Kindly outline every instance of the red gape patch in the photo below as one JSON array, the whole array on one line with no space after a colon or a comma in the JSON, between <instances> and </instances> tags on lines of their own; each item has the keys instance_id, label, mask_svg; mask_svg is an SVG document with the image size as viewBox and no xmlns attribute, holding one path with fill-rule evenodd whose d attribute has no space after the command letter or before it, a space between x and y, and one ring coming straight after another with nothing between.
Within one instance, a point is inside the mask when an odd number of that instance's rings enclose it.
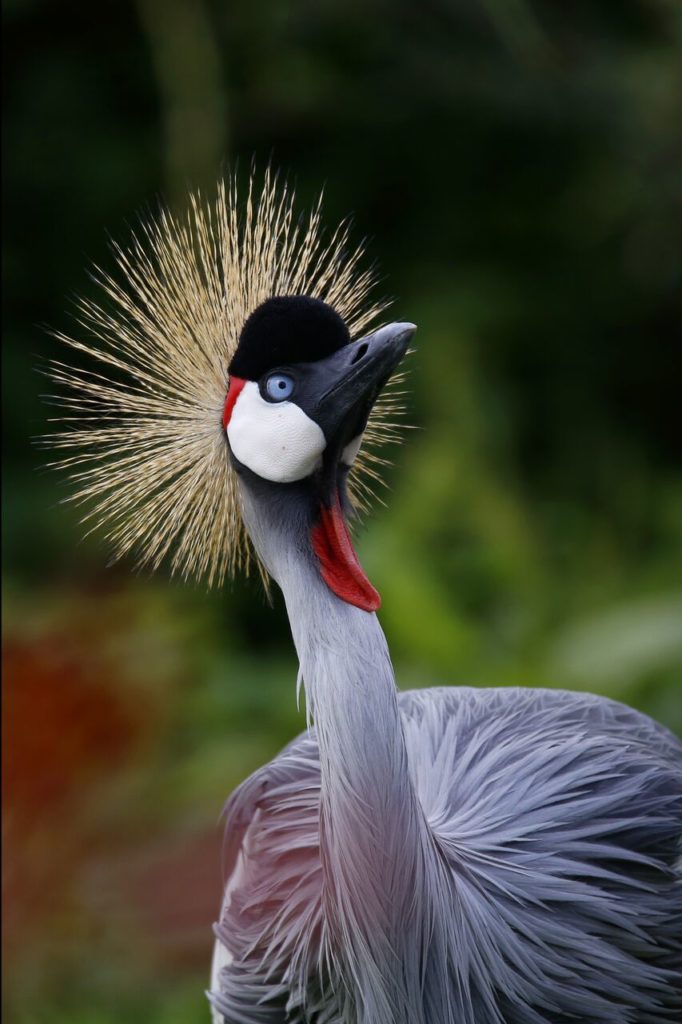
<instances>
[{"instance_id":1,"label":"red gape patch","mask_svg":"<svg viewBox=\"0 0 682 1024\"><path fill-rule=\"evenodd\" d=\"M232 376L229 379L228 389L224 407L222 421L224 430L226 429L233 411L234 406L247 380Z\"/></svg>"},{"instance_id":2,"label":"red gape patch","mask_svg":"<svg viewBox=\"0 0 682 1024\"><path fill-rule=\"evenodd\" d=\"M322 508L319 520L311 531L312 546L320 564L321 574L325 582L335 594L343 600L366 611L376 611L380 607L381 601L380 595L367 578L357 558L338 499L331 508Z\"/></svg>"}]
</instances>

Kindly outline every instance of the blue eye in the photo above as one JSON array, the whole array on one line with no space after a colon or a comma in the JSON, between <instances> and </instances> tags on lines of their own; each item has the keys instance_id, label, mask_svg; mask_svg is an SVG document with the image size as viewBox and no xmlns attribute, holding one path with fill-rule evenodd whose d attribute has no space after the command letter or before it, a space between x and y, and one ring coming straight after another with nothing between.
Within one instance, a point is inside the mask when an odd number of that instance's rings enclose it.
<instances>
[{"instance_id":1,"label":"blue eye","mask_svg":"<svg viewBox=\"0 0 682 1024\"><path fill-rule=\"evenodd\" d=\"M283 373L273 373L267 379L265 385L265 390L268 398L274 402L278 402L286 400L290 398L294 390L294 381L292 377Z\"/></svg>"}]
</instances>

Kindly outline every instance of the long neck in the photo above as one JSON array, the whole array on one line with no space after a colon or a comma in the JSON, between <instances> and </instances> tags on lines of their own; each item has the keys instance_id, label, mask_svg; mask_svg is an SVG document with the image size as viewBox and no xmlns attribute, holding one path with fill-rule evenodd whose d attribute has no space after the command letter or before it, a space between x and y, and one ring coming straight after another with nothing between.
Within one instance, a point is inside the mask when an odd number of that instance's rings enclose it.
<instances>
[{"instance_id":1,"label":"long neck","mask_svg":"<svg viewBox=\"0 0 682 1024\"><path fill-rule=\"evenodd\" d=\"M409 775L405 742L399 714L394 678L385 638L375 615L347 605L306 573L294 575L283 587L310 711L314 720L320 752L321 786L320 833L327 910L336 945L343 948L350 961L349 966L368 1005L366 1020L399 1020L400 992L386 992L385 980L401 969L399 949L416 886L423 841L421 817Z\"/></svg>"},{"instance_id":2,"label":"long neck","mask_svg":"<svg viewBox=\"0 0 682 1024\"><path fill-rule=\"evenodd\" d=\"M411 781L393 671L386 641L375 614L355 608L336 597L323 582L302 532L280 529L275 543L271 533L274 516L264 525L262 510L256 526L251 508L248 525L261 554L283 591L310 711L314 721L319 745L321 776L320 836L326 918L335 952L344 956L346 979L351 990L352 1014L358 1021L382 1024L422 1020L420 972L426 955L409 924L428 901L425 885L425 864L433 853L430 836Z\"/></svg>"}]
</instances>

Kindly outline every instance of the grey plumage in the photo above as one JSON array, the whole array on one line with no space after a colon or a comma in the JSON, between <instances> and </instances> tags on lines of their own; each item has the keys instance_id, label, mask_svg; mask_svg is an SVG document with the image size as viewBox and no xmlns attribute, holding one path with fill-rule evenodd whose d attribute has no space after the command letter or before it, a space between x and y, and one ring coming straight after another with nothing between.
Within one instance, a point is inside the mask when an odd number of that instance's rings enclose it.
<instances>
[{"instance_id":1,"label":"grey plumage","mask_svg":"<svg viewBox=\"0 0 682 1024\"><path fill-rule=\"evenodd\" d=\"M218 938L233 951L234 960L219 980L221 992L214 1004L230 1022L274 1021L456 1021L465 1024L519 1024L576 1019L585 1022L676 1021L682 1011L682 883L675 869L682 819L682 779L679 744L663 729L622 705L589 695L543 690L455 688L402 693L400 703L413 782L444 870L437 889L445 897L426 949L432 963L412 965L424 971L424 1010L408 1018L395 1006L388 1017L375 1007L356 1007L343 993L336 954L325 922L318 824L320 789L319 756L315 734L303 735L238 789L229 802L230 865L234 863L236 842L260 809L247 873L218 927ZM421 901L405 919L394 922L411 936L427 908Z\"/></svg>"},{"instance_id":2,"label":"grey plumage","mask_svg":"<svg viewBox=\"0 0 682 1024\"><path fill-rule=\"evenodd\" d=\"M300 543L295 497L288 492L285 506L260 500L258 482L243 481L244 516L262 559L284 592L314 727L241 786L228 803L228 867L233 869L243 848L239 882L226 902L216 934L233 959L214 978L211 999L217 1015L230 1024L289 1022L315 1024L545 1024L569 1020L595 1024L640 1024L679 1020L682 1013L682 879L678 870L682 829L682 743L641 713L603 698L551 690L442 688L398 694L383 635L376 617L339 601L324 585Z\"/></svg>"}]
</instances>

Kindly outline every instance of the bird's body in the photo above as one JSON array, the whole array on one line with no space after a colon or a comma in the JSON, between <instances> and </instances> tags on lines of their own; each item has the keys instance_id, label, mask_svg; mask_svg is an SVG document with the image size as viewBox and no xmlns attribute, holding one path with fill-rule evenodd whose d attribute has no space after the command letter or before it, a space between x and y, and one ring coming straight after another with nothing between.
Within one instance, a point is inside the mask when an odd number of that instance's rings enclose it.
<instances>
[{"instance_id":1,"label":"bird's body","mask_svg":"<svg viewBox=\"0 0 682 1024\"><path fill-rule=\"evenodd\" d=\"M387 658L366 657L382 633L374 614L369 628L354 630L350 621L366 613L334 606L311 581L296 644L317 723L237 789L227 806L226 894L216 933L212 991L215 1020L233 1024L459 1024L639 1024L679 1020L682 1013L682 743L644 714L602 697L556 690L443 688L396 692Z\"/></svg>"},{"instance_id":2,"label":"bird's body","mask_svg":"<svg viewBox=\"0 0 682 1024\"><path fill-rule=\"evenodd\" d=\"M317 209L305 225L295 216L291 198L269 174L257 202L252 185L241 221L235 189L221 190L214 208L205 212L196 201L187 223L166 216L118 259L125 283L100 277L115 312L87 303L81 312L96 341L65 341L100 364L96 370L53 364L68 422L55 440L76 483L75 501L94 504L87 515L106 520L117 555L137 548L142 563L155 567L168 555L175 570L217 582L249 561L246 534L264 572L282 588L312 728L237 790L228 807L228 882L220 920L210 997L215 1018L228 1024L664 1024L682 1020L682 743L647 717L603 698L554 691L441 689L399 694L377 611L381 600L359 564L346 523L382 461L365 446L395 439L396 403L381 393L407 351L415 325L397 322L362 334L386 306L365 303L373 275L358 271L359 250L348 252L346 229L323 241Z\"/></svg>"}]
</instances>

